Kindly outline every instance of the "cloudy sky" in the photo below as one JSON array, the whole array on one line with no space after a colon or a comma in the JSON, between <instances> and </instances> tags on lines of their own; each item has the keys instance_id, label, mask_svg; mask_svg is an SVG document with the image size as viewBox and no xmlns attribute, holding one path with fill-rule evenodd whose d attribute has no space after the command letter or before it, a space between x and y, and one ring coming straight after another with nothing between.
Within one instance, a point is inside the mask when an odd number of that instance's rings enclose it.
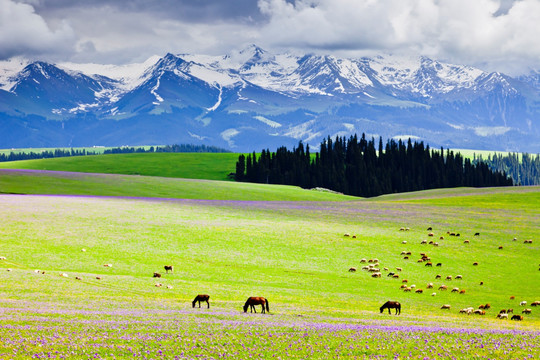
<instances>
[{"instance_id":1,"label":"cloudy sky","mask_svg":"<svg viewBox=\"0 0 540 360\"><path fill-rule=\"evenodd\" d=\"M18 56L55 62L69 61L120 64L145 61L149 56L170 53L225 54L253 43L271 51L309 52L351 57L381 53L404 53L426 55L440 60L476 66L486 70L496 70L514 74L540 68L540 0L110 0L0 0L0 60Z\"/></svg>"}]
</instances>

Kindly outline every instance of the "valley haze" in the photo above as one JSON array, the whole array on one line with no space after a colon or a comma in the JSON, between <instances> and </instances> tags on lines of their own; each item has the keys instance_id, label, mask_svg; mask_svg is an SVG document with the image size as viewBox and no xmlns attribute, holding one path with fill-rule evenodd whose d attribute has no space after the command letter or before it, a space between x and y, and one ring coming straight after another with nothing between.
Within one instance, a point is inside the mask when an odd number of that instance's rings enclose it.
<instances>
[{"instance_id":1,"label":"valley haze","mask_svg":"<svg viewBox=\"0 0 540 360\"><path fill-rule=\"evenodd\" d=\"M488 72L469 66L451 64L420 56L383 55L368 57L350 58L313 54L274 53L252 45L227 55L173 54L152 57L140 64L114 65L32 62L19 57L0 62L0 122L2 129L1 148L134 145L188 143L213 145L240 152L297 145L300 140L316 149L324 138L364 133L368 136L423 141L433 147L540 153L540 77L537 73L513 77L497 72Z\"/></svg>"}]
</instances>

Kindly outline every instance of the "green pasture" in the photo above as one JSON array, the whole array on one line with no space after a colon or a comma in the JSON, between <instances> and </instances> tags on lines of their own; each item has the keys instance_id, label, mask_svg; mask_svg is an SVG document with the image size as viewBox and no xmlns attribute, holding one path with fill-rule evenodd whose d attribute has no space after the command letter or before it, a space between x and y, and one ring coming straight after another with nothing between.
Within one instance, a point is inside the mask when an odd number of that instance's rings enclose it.
<instances>
[{"instance_id":1,"label":"green pasture","mask_svg":"<svg viewBox=\"0 0 540 360\"><path fill-rule=\"evenodd\" d=\"M0 194L36 194L117 196L128 197L170 198L185 199L222 200L243 200L278 201L282 200L299 201L342 201L356 199L353 197L324 191L312 190L306 190L292 186L240 183L232 181L220 181L148 176L138 176L49 171L30 171L14 169L0 169Z\"/></svg>"},{"instance_id":2,"label":"green pasture","mask_svg":"<svg viewBox=\"0 0 540 360\"><path fill-rule=\"evenodd\" d=\"M217 180L229 180L228 174L235 171L236 162L239 154L227 153L132 153L130 154L110 154L90 156L80 156L57 158L25 160L10 162L0 162L0 169L27 169L95 173L100 173L153 176L180 178Z\"/></svg>"},{"instance_id":3,"label":"green pasture","mask_svg":"<svg viewBox=\"0 0 540 360\"><path fill-rule=\"evenodd\" d=\"M500 309L514 308L514 314L521 314L520 301L540 301L539 241L540 227L540 188L452 189L343 201L260 201L270 199L305 199L303 189L289 188L282 194L279 187L265 187L276 195L235 201L188 199L167 200L37 195L0 195L0 255L7 258L0 261L0 309L4 320L0 329L0 355L24 358L34 354L71 355L78 358L101 357L173 358L216 357L299 358L367 357L490 358L522 358L540 355L538 340L540 325L540 308L535 306L522 322L495 319ZM269 299L271 315L243 314L241 308L247 296L264 296ZM221 199L236 192L218 186L232 182L192 182L217 192L211 199ZM361 259L378 259L382 278L373 278L361 269ZM402 302L402 315L379 314L379 305L390 299ZM210 293L212 309L192 309L190 301L198 293ZM485 316L459 315L459 309L488 303L492 305ZM421 294L400 291L402 280L425 291ZM139 176L131 176L132 184L115 175L114 179L137 190ZM422 251L432 258L433 268L417 262ZM241 183L243 192L256 191L259 185ZM175 273L165 275L163 265L174 264ZM465 295L450 292L453 287L466 290ZM463 280L444 280L448 276L463 275ZM386 276L389 271L399 273L399 280ZM411 251L410 260L404 260L401 251ZM433 239L439 247L420 242ZM160 279L152 278L154 271L164 274ZM436 289L443 284L449 286L447 292ZM443 304L451 304L451 310L440 310ZM460 334L452 331L461 328L470 329ZM427 283L433 283L435 289L426 289ZM427 236L431 225L435 236ZM446 232L460 233L459 238Z\"/></svg>"}]
</instances>

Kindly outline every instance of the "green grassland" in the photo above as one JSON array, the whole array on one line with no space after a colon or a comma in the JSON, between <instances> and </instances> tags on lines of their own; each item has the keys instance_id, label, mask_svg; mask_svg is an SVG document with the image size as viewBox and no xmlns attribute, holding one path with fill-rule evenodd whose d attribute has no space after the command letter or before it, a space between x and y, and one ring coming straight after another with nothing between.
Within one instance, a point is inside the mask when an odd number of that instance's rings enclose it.
<instances>
[{"instance_id":1,"label":"green grassland","mask_svg":"<svg viewBox=\"0 0 540 360\"><path fill-rule=\"evenodd\" d=\"M93 156L81 156L17 161L0 163L0 169L26 169L81 172L155 176L166 177L215 180L227 180L229 173L234 172L238 154L228 153L133 153L131 154L109 154Z\"/></svg>"},{"instance_id":2,"label":"green grassland","mask_svg":"<svg viewBox=\"0 0 540 360\"><path fill-rule=\"evenodd\" d=\"M0 285L0 357L15 358L43 357L100 358L196 358L250 358L355 358L523 358L540 356L540 308L536 308L521 322L495 319L500 309L512 308L521 315L520 301L540 301L540 187L518 187L487 189L443 189L362 199L283 186L137 176L37 172L0 170L0 249ZM271 315L244 314L241 308L247 296L264 296L269 299ZM361 269L361 259L379 259L382 278L374 278ZM379 314L379 306L388 299L402 302L402 315ZM191 301L198 292L211 294L211 309L191 309ZM485 316L461 315L458 309L488 303L492 306ZM400 291L402 280L425 291L421 294ZM417 262L422 252L431 256L433 267ZM174 264L173 274L164 274L163 265ZM399 280L386 276L389 270L400 274ZM451 293L453 286L466 290L465 294ZM448 276L463 275L463 280L444 280ZM439 243L437 247L420 242L433 239ZM151 277L156 270L164 275L160 280ZM410 260L403 259L402 251L411 251ZM446 292L437 289L442 283L450 287ZM434 237L428 237L428 226L433 227ZM439 309L444 304L452 305L450 310ZM426 289L427 283L433 283L436 289ZM459 238L446 232L460 233Z\"/></svg>"}]
</instances>

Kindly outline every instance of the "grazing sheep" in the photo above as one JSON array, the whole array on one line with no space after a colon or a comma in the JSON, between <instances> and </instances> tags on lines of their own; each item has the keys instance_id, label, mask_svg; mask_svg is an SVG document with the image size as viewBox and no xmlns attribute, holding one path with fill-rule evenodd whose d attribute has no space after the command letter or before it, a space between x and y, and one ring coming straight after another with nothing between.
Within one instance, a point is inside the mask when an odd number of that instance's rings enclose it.
<instances>
[{"instance_id":1,"label":"grazing sheep","mask_svg":"<svg viewBox=\"0 0 540 360\"><path fill-rule=\"evenodd\" d=\"M520 306L526 306L527 305L527 301L521 301L520 304Z\"/></svg>"},{"instance_id":2,"label":"grazing sheep","mask_svg":"<svg viewBox=\"0 0 540 360\"><path fill-rule=\"evenodd\" d=\"M463 244L464 242L464 244L468 244L471 242L468 240L464 240Z\"/></svg>"},{"instance_id":3,"label":"grazing sheep","mask_svg":"<svg viewBox=\"0 0 540 360\"><path fill-rule=\"evenodd\" d=\"M435 292L430 295L432 296L436 296L436 293Z\"/></svg>"},{"instance_id":4,"label":"grazing sheep","mask_svg":"<svg viewBox=\"0 0 540 360\"><path fill-rule=\"evenodd\" d=\"M511 318L511 320L522 321L524 319L523 316L519 315L513 315Z\"/></svg>"},{"instance_id":5,"label":"grazing sheep","mask_svg":"<svg viewBox=\"0 0 540 360\"><path fill-rule=\"evenodd\" d=\"M446 285L442 285L437 289L442 291L447 290L447 286Z\"/></svg>"},{"instance_id":6,"label":"grazing sheep","mask_svg":"<svg viewBox=\"0 0 540 360\"><path fill-rule=\"evenodd\" d=\"M370 269L369 266L364 266L360 269L363 270L369 271L368 270Z\"/></svg>"},{"instance_id":7,"label":"grazing sheep","mask_svg":"<svg viewBox=\"0 0 540 360\"><path fill-rule=\"evenodd\" d=\"M384 268L383 267L384 271L389 271L389 268L385 267Z\"/></svg>"},{"instance_id":8,"label":"grazing sheep","mask_svg":"<svg viewBox=\"0 0 540 360\"><path fill-rule=\"evenodd\" d=\"M525 240L524 243L527 244L531 244L534 242L531 240Z\"/></svg>"},{"instance_id":9,"label":"grazing sheep","mask_svg":"<svg viewBox=\"0 0 540 360\"><path fill-rule=\"evenodd\" d=\"M513 241L517 241L517 238L515 237L514 236Z\"/></svg>"},{"instance_id":10,"label":"grazing sheep","mask_svg":"<svg viewBox=\"0 0 540 360\"><path fill-rule=\"evenodd\" d=\"M427 240L422 240L420 244L427 244Z\"/></svg>"},{"instance_id":11,"label":"grazing sheep","mask_svg":"<svg viewBox=\"0 0 540 360\"><path fill-rule=\"evenodd\" d=\"M482 286L483 284L484 286L484 282L482 281L478 284Z\"/></svg>"},{"instance_id":12,"label":"grazing sheep","mask_svg":"<svg viewBox=\"0 0 540 360\"><path fill-rule=\"evenodd\" d=\"M157 283L156 282L155 287L161 287L164 285L161 283Z\"/></svg>"},{"instance_id":13,"label":"grazing sheep","mask_svg":"<svg viewBox=\"0 0 540 360\"><path fill-rule=\"evenodd\" d=\"M427 286L428 290L429 289L433 288L433 283L428 283Z\"/></svg>"},{"instance_id":14,"label":"grazing sheep","mask_svg":"<svg viewBox=\"0 0 540 360\"><path fill-rule=\"evenodd\" d=\"M3 256L0 256L0 260L7 260L7 258Z\"/></svg>"},{"instance_id":15,"label":"grazing sheep","mask_svg":"<svg viewBox=\"0 0 540 360\"><path fill-rule=\"evenodd\" d=\"M82 278L78 276L76 276L75 279L78 280L82 280Z\"/></svg>"},{"instance_id":16,"label":"grazing sheep","mask_svg":"<svg viewBox=\"0 0 540 360\"><path fill-rule=\"evenodd\" d=\"M506 314L507 313L506 309L501 309L499 312L499 314Z\"/></svg>"},{"instance_id":17,"label":"grazing sheep","mask_svg":"<svg viewBox=\"0 0 540 360\"><path fill-rule=\"evenodd\" d=\"M407 287L402 290L405 292L411 292L412 288L411 287Z\"/></svg>"},{"instance_id":18,"label":"grazing sheep","mask_svg":"<svg viewBox=\"0 0 540 360\"><path fill-rule=\"evenodd\" d=\"M358 270L354 267L351 267L351 269L350 267L348 271L351 272L355 272Z\"/></svg>"},{"instance_id":19,"label":"grazing sheep","mask_svg":"<svg viewBox=\"0 0 540 360\"><path fill-rule=\"evenodd\" d=\"M407 285L406 284L402 284L400 287L401 290L405 289L406 287L407 289Z\"/></svg>"},{"instance_id":20,"label":"grazing sheep","mask_svg":"<svg viewBox=\"0 0 540 360\"><path fill-rule=\"evenodd\" d=\"M102 266L107 267L112 267L112 264L105 264Z\"/></svg>"},{"instance_id":21,"label":"grazing sheep","mask_svg":"<svg viewBox=\"0 0 540 360\"><path fill-rule=\"evenodd\" d=\"M167 274L170 270L171 273L173 273L173 265L165 265L164 268L166 271Z\"/></svg>"},{"instance_id":22,"label":"grazing sheep","mask_svg":"<svg viewBox=\"0 0 540 360\"><path fill-rule=\"evenodd\" d=\"M430 237L433 237L435 235L433 234L435 233L432 232L428 233L429 238Z\"/></svg>"},{"instance_id":23,"label":"grazing sheep","mask_svg":"<svg viewBox=\"0 0 540 360\"><path fill-rule=\"evenodd\" d=\"M427 231L432 231L433 230L431 226L427 228Z\"/></svg>"},{"instance_id":24,"label":"grazing sheep","mask_svg":"<svg viewBox=\"0 0 540 360\"><path fill-rule=\"evenodd\" d=\"M383 275L379 272L375 273L371 275L373 278L379 278Z\"/></svg>"},{"instance_id":25,"label":"grazing sheep","mask_svg":"<svg viewBox=\"0 0 540 360\"><path fill-rule=\"evenodd\" d=\"M503 249L503 246L499 246L498 249L501 250Z\"/></svg>"},{"instance_id":26,"label":"grazing sheep","mask_svg":"<svg viewBox=\"0 0 540 360\"><path fill-rule=\"evenodd\" d=\"M99 276L96 276L97 281L98 280L99 280L103 279Z\"/></svg>"},{"instance_id":27,"label":"grazing sheep","mask_svg":"<svg viewBox=\"0 0 540 360\"><path fill-rule=\"evenodd\" d=\"M369 259L368 262L368 263L372 263L375 261L373 259Z\"/></svg>"},{"instance_id":28,"label":"grazing sheep","mask_svg":"<svg viewBox=\"0 0 540 360\"><path fill-rule=\"evenodd\" d=\"M7 268L6 271L10 272L13 270L11 268Z\"/></svg>"},{"instance_id":29,"label":"grazing sheep","mask_svg":"<svg viewBox=\"0 0 540 360\"><path fill-rule=\"evenodd\" d=\"M499 313L497 316L497 318L502 319L508 319L508 314L504 313Z\"/></svg>"},{"instance_id":30,"label":"grazing sheep","mask_svg":"<svg viewBox=\"0 0 540 360\"><path fill-rule=\"evenodd\" d=\"M409 256L404 256L403 260L404 259L405 260L409 260Z\"/></svg>"},{"instance_id":31,"label":"grazing sheep","mask_svg":"<svg viewBox=\"0 0 540 360\"><path fill-rule=\"evenodd\" d=\"M356 233L355 235L354 233L352 236L353 239L356 239L357 237Z\"/></svg>"},{"instance_id":32,"label":"grazing sheep","mask_svg":"<svg viewBox=\"0 0 540 360\"><path fill-rule=\"evenodd\" d=\"M399 274L395 274L391 277L394 278L399 278Z\"/></svg>"},{"instance_id":33,"label":"grazing sheep","mask_svg":"<svg viewBox=\"0 0 540 360\"><path fill-rule=\"evenodd\" d=\"M528 308L521 311L523 312L521 313L526 314L531 314L532 310L533 309Z\"/></svg>"},{"instance_id":34,"label":"grazing sheep","mask_svg":"<svg viewBox=\"0 0 540 360\"><path fill-rule=\"evenodd\" d=\"M435 278L436 279L441 279L441 275L437 274Z\"/></svg>"},{"instance_id":35,"label":"grazing sheep","mask_svg":"<svg viewBox=\"0 0 540 360\"><path fill-rule=\"evenodd\" d=\"M463 289L461 290L460 290L459 294L464 294L467 292Z\"/></svg>"},{"instance_id":36,"label":"grazing sheep","mask_svg":"<svg viewBox=\"0 0 540 360\"><path fill-rule=\"evenodd\" d=\"M438 267L442 267L442 263L437 263L436 266Z\"/></svg>"},{"instance_id":37,"label":"grazing sheep","mask_svg":"<svg viewBox=\"0 0 540 360\"><path fill-rule=\"evenodd\" d=\"M350 234L349 233L345 233L344 236L345 237L350 237Z\"/></svg>"},{"instance_id":38,"label":"grazing sheep","mask_svg":"<svg viewBox=\"0 0 540 360\"><path fill-rule=\"evenodd\" d=\"M167 289L173 289L173 286L171 285L167 285Z\"/></svg>"},{"instance_id":39,"label":"grazing sheep","mask_svg":"<svg viewBox=\"0 0 540 360\"><path fill-rule=\"evenodd\" d=\"M373 261L374 263L378 263L379 261L379 259L378 258L374 258Z\"/></svg>"},{"instance_id":40,"label":"grazing sheep","mask_svg":"<svg viewBox=\"0 0 540 360\"><path fill-rule=\"evenodd\" d=\"M462 280L462 275L456 275L455 279L457 280L459 280L457 279Z\"/></svg>"},{"instance_id":41,"label":"grazing sheep","mask_svg":"<svg viewBox=\"0 0 540 360\"><path fill-rule=\"evenodd\" d=\"M393 272L389 272L387 275L387 277L389 277L395 275L395 273Z\"/></svg>"},{"instance_id":42,"label":"grazing sheep","mask_svg":"<svg viewBox=\"0 0 540 360\"><path fill-rule=\"evenodd\" d=\"M531 306L540 306L540 301L535 301L531 303Z\"/></svg>"},{"instance_id":43,"label":"grazing sheep","mask_svg":"<svg viewBox=\"0 0 540 360\"><path fill-rule=\"evenodd\" d=\"M478 266L478 262L474 262L473 265L474 266Z\"/></svg>"},{"instance_id":44,"label":"grazing sheep","mask_svg":"<svg viewBox=\"0 0 540 360\"><path fill-rule=\"evenodd\" d=\"M406 255L407 252L406 251L402 251L400 255Z\"/></svg>"},{"instance_id":45,"label":"grazing sheep","mask_svg":"<svg viewBox=\"0 0 540 360\"><path fill-rule=\"evenodd\" d=\"M69 276L65 273L62 273L58 276L64 277L68 277Z\"/></svg>"},{"instance_id":46,"label":"grazing sheep","mask_svg":"<svg viewBox=\"0 0 540 360\"><path fill-rule=\"evenodd\" d=\"M402 268L400 267L396 267L397 272L398 271L402 271Z\"/></svg>"},{"instance_id":47,"label":"grazing sheep","mask_svg":"<svg viewBox=\"0 0 540 360\"><path fill-rule=\"evenodd\" d=\"M421 263L425 260L422 259L417 260L418 263ZM427 266L427 265L426 264L426 266Z\"/></svg>"},{"instance_id":48,"label":"grazing sheep","mask_svg":"<svg viewBox=\"0 0 540 360\"><path fill-rule=\"evenodd\" d=\"M452 280L452 275L451 277L450 275L446 277L446 280Z\"/></svg>"},{"instance_id":49,"label":"grazing sheep","mask_svg":"<svg viewBox=\"0 0 540 360\"><path fill-rule=\"evenodd\" d=\"M452 307L450 305L446 304L442 306L441 305L441 309L449 309Z\"/></svg>"},{"instance_id":50,"label":"grazing sheep","mask_svg":"<svg viewBox=\"0 0 540 360\"><path fill-rule=\"evenodd\" d=\"M156 278L161 278L161 274L156 272L154 272L153 277Z\"/></svg>"},{"instance_id":51,"label":"grazing sheep","mask_svg":"<svg viewBox=\"0 0 540 360\"><path fill-rule=\"evenodd\" d=\"M368 261L364 258L360 260L360 263L365 263Z\"/></svg>"},{"instance_id":52,"label":"grazing sheep","mask_svg":"<svg viewBox=\"0 0 540 360\"><path fill-rule=\"evenodd\" d=\"M405 231L405 229L406 228L402 227L398 230L401 231Z\"/></svg>"},{"instance_id":53,"label":"grazing sheep","mask_svg":"<svg viewBox=\"0 0 540 360\"><path fill-rule=\"evenodd\" d=\"M510 296L510 300L514 300L515 298L515 296Z\"/></svg>"},{"instance_id":54,"label":"grazing sheep","mask_svg":"<svg viewBox=\"0 0 540 360\"><path fill-rule=\"evenodd\" d=\"M513 309L511 308L510 308L506 310L507 313L510 314L508 313L513 313Z\"/></svg>"},{"instance_id":55,"label":"grazing sheep","mask_svg":"<svg viewBox=\"0 0 540 360\"><path fill-rule=\"evenodd\" d=\"M440 235L439 240L444 240L444 238L445 237L441 236Z\"/></svg>"},{"instance_id":56,"label":"grazing sheep","mask_svg":"<svg viewBox=\"0 0 540 360\"><path fill-rule=\"evenodd\" d=\"M457 288L453 288L451 291L452 293L457 292L461 291L460 290L460 289L456 287Z\"/></svg>"},{"instance_id":57,"label":"grazing sheep","mask_svg":"<svg viewBox=\"0 0 540 360\"><path fill-rule=\"evenodd\" d=\"M402 241L402 244L407 244L407 241L403 240L405 241Z\"/></svg>"},{"instance_id":58,"label":"grazing sheep","mask_svg":"<svg viewBox=\"0 0 540 360\"><path fill-rule=\"evenodd\" d=\"M430 266L428 267L432 267L432 262L428 262L424 265L427 267Z\"/></svg>"},{"instance_id":59,"label":"grazing sheep","mask_svg":"<svg viewBox=\"0 0 540 360\"><path fill-rule=\"evenodd\" d=\"M407 283L408 281L408 279L404 279L403 278L402 283Z\"/></svg>"},{"instance_id":60,"label":"grazing sheep","mask_svg":"<svg viewBox=\"0 0 540 360\"><path fill-rule=\"evenodd\" d=\"M475 311L474 309L473 314L481 315L485 315L487 313L483 310L479 309L476 310Z\"/></svg>"},{"instance_id":61,"label":"grazing sheep","mask_svg":"<svg viewBox=\"0 0 540 360\"><path fill-rule=\"evenodd\" d=\"M86 252L86 250L87 249L83 248L82 247L81 252Z\"/></svg>"},{"instance_id":62,"label":"grazing sheep","mask_svg":"<svg viewBox=\"0 0 540 360\"><path fill-rule=\"evenodd\" d=\"M422 289L419 289L415 290L415 293L423 293L423 290Z\"/></svg>"},{"instance_id":63,"label":"grazing sheep","mask_svg":"<svg viewBox=\"0 0 540 360\"><path fill-rule=\"evenodd\" d=\"M439 245L439 243L438 242L434 242L433 245L433 246L438 247Z\"/></svg>"},{"instance_id":64,"label":"grazing sheep","mask_svg":"<svg viewBox=\"0 0 540 360\"><path fill-rule=\"evenodd\" d=\"M461 313L468 313L468 309L464 309L466 308L462 309L458 312Z\"/></svg>"},{"instance_id":65,"label":"grazing sheep","mask_svg":"<svg viewBox=\"0 0 540 360\"><path fill-rule=\"evenodd\" d=\"M414 285L409 286L414 289L415 287L416 289L416 285L412 284Z\"/></svg>"},{"instance_id":66,"label":"grazing sheep","mask_svg":"<svg viewBox=\"0 0 540 360\"><path fill-rule=\"evenodd\" d=\"M479 236L480 234L481 233L477 232L473 235L475 236Z\"/></svg>"}]
</instances>

